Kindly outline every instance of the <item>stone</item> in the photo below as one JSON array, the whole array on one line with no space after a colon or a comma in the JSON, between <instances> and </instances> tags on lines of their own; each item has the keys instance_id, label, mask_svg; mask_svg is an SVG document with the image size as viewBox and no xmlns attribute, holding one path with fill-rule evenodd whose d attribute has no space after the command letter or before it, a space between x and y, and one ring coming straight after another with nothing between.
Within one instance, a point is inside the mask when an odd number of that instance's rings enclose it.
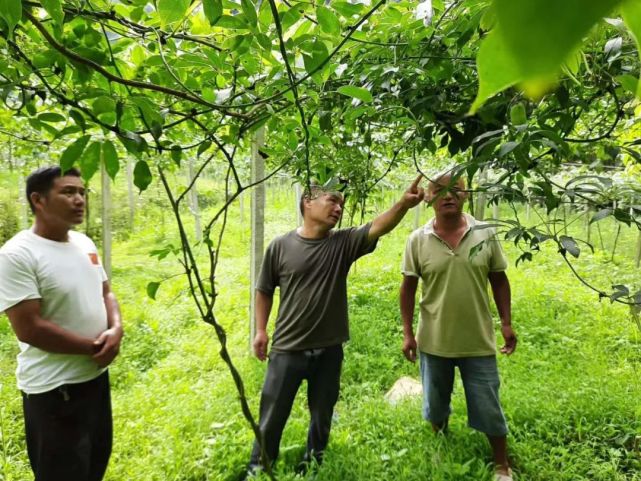
<instances>
[{"instance_id":1,"label":"stone","mask_svg":"<svg viewBox=\"0 0 641 481\"><path fill-rule=\"evenodd\" d=\"M390 404L395 405L400 401L404 399L422 396L423 391L421 382L408 376L403 376L396 381L389 391L385 394L385 398Z\"/></svg>"}]
</instances>

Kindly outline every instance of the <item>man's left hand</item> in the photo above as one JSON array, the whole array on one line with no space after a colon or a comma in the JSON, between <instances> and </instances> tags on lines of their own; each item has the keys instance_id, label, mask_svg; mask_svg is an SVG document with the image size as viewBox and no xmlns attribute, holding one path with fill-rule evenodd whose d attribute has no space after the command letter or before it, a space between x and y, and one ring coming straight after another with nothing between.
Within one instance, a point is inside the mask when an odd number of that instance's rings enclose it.
<instances>
[{"instance_id":1,"label":"man's left hand","mask_svg":"<svg viewBox=\"0 0 641 481\"><path fill-rule=\"evenodd\" d=\"M505 344L500 350L501 353L508 355L512 354L515 351L517 343L517 338L511 326L512 325L502 325L501 328L502 334L505 341Z\"/></svg>"},{"instance_id":2,"label":"man's left hand","mask_svg":"<svg viewBox=\"0 0 641 481\"><path fill-rule=\"evenodd\" d=\"M123 330L119 327L113 327L102 332L98 338L94 342L97 351L93 356L94 361L101 367L107 367L115 358L119 352L121 340L123 336Z\"/></svg>"}]
</instances>

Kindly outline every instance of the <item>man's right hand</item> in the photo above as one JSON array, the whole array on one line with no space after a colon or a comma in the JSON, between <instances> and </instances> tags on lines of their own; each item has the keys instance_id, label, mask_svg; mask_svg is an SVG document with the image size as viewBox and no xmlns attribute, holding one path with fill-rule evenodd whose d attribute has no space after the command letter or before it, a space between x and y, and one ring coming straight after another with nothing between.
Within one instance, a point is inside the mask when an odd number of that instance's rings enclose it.
<instances>
[{"instance_id":1,"label":"man's right hand","mask_svg":"<svg viewBox=\"0 0 641 481\"><path fill-rule=\"evenodd\" d=\"M412 336L404 336L404 339L402 349L403 353L407 360L411 362L415 362L416 360L417 344L415 338Z\"/></svg>"},{"instance_id":2,"label":"man's right hand","mask_svg":"<svg viewBox=\"0 0 641 481\"><path fill-rule=\"evenodd\" d=\"M266 331L257 331L253 343L253 347L254 353L259 360L264 361L266 360L268 351L269 336L267 335Z\"/></svg>"}]
</instances>

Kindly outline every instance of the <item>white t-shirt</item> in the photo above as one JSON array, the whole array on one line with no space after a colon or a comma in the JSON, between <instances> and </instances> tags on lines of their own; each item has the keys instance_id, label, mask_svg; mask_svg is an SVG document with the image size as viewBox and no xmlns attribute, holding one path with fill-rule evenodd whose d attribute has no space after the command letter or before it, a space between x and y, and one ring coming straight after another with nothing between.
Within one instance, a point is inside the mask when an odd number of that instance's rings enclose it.
<instances>
[{"instance_id":1,"label":"white t-shirt","mask_svg":"<svg viewBox=\"0 0 641 481\"><path fill-rule=\"evenodd\" d=\"M95 244L86 236L73 230L68 233L69 242L57 242L38 236L30 230L24 230L17 234L0 249L0 313L24 300L41 299L41 317L81 336L95 338L107 328L107 315L103 297L103 282L108 278L99 261ZM19 341L20 352L17 357L16 377L19 389L29 394L43 393L65 384L89 381L104 372L89 355L60 354L47 352Z\"/></svg>"}]
</instances>

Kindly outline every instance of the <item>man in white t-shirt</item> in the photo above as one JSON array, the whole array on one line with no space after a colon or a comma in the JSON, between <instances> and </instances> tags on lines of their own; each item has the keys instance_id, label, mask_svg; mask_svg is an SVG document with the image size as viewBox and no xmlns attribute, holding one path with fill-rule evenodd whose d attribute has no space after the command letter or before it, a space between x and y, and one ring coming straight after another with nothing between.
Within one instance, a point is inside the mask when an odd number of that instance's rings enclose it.
<instances>
[{"instance_id":1,"label":"man in white t-shirt","mask_svg":"<svg viewBox=\"0 0 641 481\"><path fill-rule=\"evenodd\" d=\"M83 222L85 207L85 188L76 168L63 172L57 166L38 169L27 178L26 195L36 219L32 228L18 233L0 249L0 310L6 313L19 342L16 373L18 388L22 391L27 450L36 481L99 481L103 478L111 452L112 438L112 423L110 391L107 367L118 354L123 333L119 308L99 259L95 245L88 237L70 228Z\"/></svg>"}]
</instances>

